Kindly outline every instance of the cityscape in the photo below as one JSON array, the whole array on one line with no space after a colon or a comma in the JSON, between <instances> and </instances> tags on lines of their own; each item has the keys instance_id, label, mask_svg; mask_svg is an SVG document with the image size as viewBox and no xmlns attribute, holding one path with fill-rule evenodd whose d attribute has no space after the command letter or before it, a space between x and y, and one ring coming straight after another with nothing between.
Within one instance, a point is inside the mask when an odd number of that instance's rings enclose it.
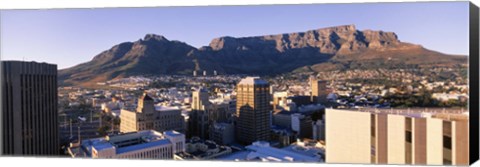
<instances>
[{"instance_id":1,"label":"cityscape","mask_svg":"<svg viewBox=\"0 0 480 167\"><path fill-rule=\"evenodd\" d=\"M400 41L396 33L379 30L359 30L354 24L324 27L302 32L258 36L234 37L225 36L213 39L209 45L197 48L180 41L168 39L163 35L149 34L136 41L120 43L96 55L89 62L80 62L68 68L58 68L57 64L43 61L1 60L2 109L1 154L9 156L39 156L73 158L175 160L290 162L435 165L469 165L469 99L468 56L447 54L431 50L420 45Z\"/></svg>"}]
</instances>

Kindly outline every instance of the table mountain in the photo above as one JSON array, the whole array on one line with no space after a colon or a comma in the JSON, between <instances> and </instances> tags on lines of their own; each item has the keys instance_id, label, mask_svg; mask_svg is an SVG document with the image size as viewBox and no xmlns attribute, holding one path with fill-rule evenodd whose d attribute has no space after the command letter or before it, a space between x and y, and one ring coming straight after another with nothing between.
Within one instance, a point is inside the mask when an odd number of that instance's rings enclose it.
<instances>
[{"instance_id":1,"label":"table mountain","mask_svg":"<svg viewBox=\"0 0 480 167\"><path fill-rule=\"evenodd\" d=\"M191 74L193 70L205 70L209 72L216 70L221 74L245 74L266 75L290 72L336 70L343 70L352 68L407 67L454 66L467 63L467 57L448 55L426 49L421 46L400 41L395 33L369 30L358 31L354 25L345 25L294 33L236 38L227 36L213 39L209 45L198 49L179 41L171 41L160 35L148 34L142 39L135 42L128 42L117 45L108 50L101 53L88 62L58 72L62 84L77 84L85 86L115 78L136 75L149 74L153 75L160 74Z\"/></svg>"}]
</instances>

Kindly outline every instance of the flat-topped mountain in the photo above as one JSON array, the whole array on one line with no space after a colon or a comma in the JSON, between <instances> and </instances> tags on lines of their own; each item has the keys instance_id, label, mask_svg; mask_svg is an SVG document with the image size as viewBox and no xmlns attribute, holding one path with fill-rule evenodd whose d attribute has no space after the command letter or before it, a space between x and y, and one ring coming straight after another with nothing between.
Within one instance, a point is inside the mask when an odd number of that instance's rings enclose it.
<instances>
[{"instance_id":1,"label":"flat-topped mountain","mask_svg":"<svg viewBox=\"0 0 480 167\"><path fill-rule=\"evenodd\" d=\"M106 80L134 75L181 74L190 75L193 70L205 70L210 73L214 70L221 74L249 74L264 75L279 74L288 72L336 70L357 67L363 68L392 67L397 67L453 66L467 63L467 57L448 55L426 49L421 46L400 41L395 33L369 30L358 31L354 25L345 25L293 33L237 38L227 36L213 39L209 45L198 49L182 42L176 41L171 41L160 35L148 34L142 39L134 42L127 42L119 44L101 53L88 62L67 69L59 70L59 77L62 84L70 84L87 86Z\"/></svg>"}]
</instances>

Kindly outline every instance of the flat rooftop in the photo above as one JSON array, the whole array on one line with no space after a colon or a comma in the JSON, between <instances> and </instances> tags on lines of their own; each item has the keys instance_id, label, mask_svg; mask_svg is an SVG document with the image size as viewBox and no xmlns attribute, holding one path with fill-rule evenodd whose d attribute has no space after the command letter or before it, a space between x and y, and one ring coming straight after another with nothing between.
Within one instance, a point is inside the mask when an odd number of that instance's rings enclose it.
<instances>
[{"instance_id":1,"label":"flat rooftop","mask_svg":"<svg viewBox=\"0 0 480 167\"><path fill-rule=\"evenodd\" d=\"M180 110L180 108L176 106L167 106L155 105L155 110L158 111L169 111L176 110Z\"/></svg>"},{"instance_id":2,"label":"flat rooftop","mask_svg":"<svg viewBox=\"0 0 480 167\"><path fill-rule=\"evenodd\" d=\"M288 149L280 149L264 145L261 145L253 144L246 147L248 150L252 150L255 154L254 155L250 154L249 156L252 156L273 161L285 161L310 162L320 162L321 160L319 157L302 154L292 151ZM250 158L254 158L252 157L247 157Z\"/></svg>"},{"instance_id":3,"label":"flat rooftop","mask_svg":"<svg viewBox=\"0 0 480 167\"><path fill-rule=\"evenodd\" d=\"M259 77L247 77L243 79L237 84L246 85L267 85L268 83L268 82L264 80Z\"/></svg>"},{"instance_id":4,"label":"flat rooftop","mask_svg":"<svg viewBox=\"0 0 480 167\"><path fill-rule=\"evenodd\" d=\"M429 117L434 118L446 120L457 121L468 121L469 117L469 112L467 109L459 108L392 108L388 109L382 108L366 108L344 109L331 109L327 108L326 111L331 110L345 111L358 112L366 112L380 114L402 115L404 116L418 118L425 118Z\"/></svg>"},{"instance_id":5,"label":"flat rooftop","mask_svg":"<svg viewBox=\"0 0 480 167\"><path fill-rule=\"evenodd\" d=\"M87 154L91 155L92 148L95 148L95 150L99 151L107 149L116 149L116 154L120 154L124 153L143 149L167 144L171 144L170 140L166 138L163 134L152 130L147 130L143 131L136 132L117 135L113 135L103 138L87 139L82 141L82 147L87 153ZM180 133L172 131L168 131L169 134L174 135L181 135Z\"/></svg>"}]
</instances>

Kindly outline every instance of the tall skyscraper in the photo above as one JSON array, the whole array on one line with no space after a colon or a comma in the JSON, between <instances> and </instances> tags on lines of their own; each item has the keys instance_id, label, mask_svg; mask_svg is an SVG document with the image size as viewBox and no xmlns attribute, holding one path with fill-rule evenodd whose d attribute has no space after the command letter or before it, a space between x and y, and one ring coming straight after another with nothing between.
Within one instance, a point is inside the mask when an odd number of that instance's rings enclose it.
<instances>
[{"instance_id":1,"label":"tall skyscraper","mask_svg":"<svg viewBox=\"0 0 480 167\"><path fill-rule=\"evenodd\" d=\"M203 88L200 88L199 90L192 92L192 107L191 105L192 110L205 110L209 104L209 95L207 90Z\"/></svg>"},{"instance_id":2,"label":"tall skyscraper","mask_svg":"<svg viewBox=\"0 0 480 167\"><path fill-rule=\"evenodd\" d=\"M328 91L327 93L326 83L327 85L326 81L319 80L313 77L310 77L311 95L311 102L316 103L324 103L327 101Z\"/></svg>"},{"instance_id":3,"label":"tall skyscraper","mask_svg":"<svg viewBox=\"0 0 480 167\"><path fill-rule=\"evenodd\" d=\"M270 103L269 105L270 97L270 87L268 82L257 77L248 77L241 80L238 84L236 89L237 95L237 103L236 107L237 123L236 125L237 141L243 144L250 144L253 142L261 140L268 141L270 136Z\"/></svg>"},{"instance_id":4,"label":"tall skyscraper","mask_svg":"<svg viewBox=\"0 0 480 167\"><path fill-rule=\"evenodd\" d=\"M188 132L189 130L188 137L191 137L196 136L203 139L207 139L209 135L208 136L210 121L210 114L213 110L210 110L211 103L209 101L209 97L208 90L204 89L204 87L192 92L192 100L191 109L192 109L189 114L188 127Z\"/></svg>"},{"instance_id":5,"label":"tall skyscraper","mask_svg":"<svg viewBox=\"0 0 480 167\"><path fill-rule=\"evenodd\" d=\"M2 139L0 150L3 155L57 155L59 152L59 145L57 101L57 66L52 64L31 62L13 61L1 61L1 86L2 104L1 119L2 127L0 130Z\"/></svg>"}]
</instances>

